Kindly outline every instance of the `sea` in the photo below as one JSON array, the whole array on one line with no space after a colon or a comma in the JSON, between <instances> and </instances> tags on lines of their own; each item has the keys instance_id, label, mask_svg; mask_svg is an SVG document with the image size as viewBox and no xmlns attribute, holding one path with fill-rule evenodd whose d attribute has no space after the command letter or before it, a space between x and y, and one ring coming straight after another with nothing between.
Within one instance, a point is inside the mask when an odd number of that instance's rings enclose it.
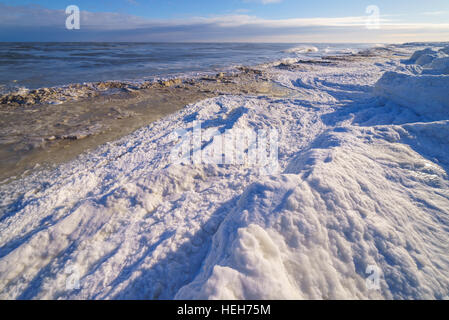
<instances>
[{"instance_id":1,"label":"sea","mask_svg":"<svg viewBox=\"0 0 449 320\"><path fill-rule=\"evenodd\" d=\"M80 42L72 43L42 43L20 42L12 43L2 42L0 46L0 95L25 89L33 89L62 86L75 83L86 83L102 81L140 81L181 76L194 76L198 74L229 70L238 66L251 66L286 59L319 57L323 55L354 53L374 45L371 44L300 44L240 43L87 43Z\"/></svg>"}]
</instances>

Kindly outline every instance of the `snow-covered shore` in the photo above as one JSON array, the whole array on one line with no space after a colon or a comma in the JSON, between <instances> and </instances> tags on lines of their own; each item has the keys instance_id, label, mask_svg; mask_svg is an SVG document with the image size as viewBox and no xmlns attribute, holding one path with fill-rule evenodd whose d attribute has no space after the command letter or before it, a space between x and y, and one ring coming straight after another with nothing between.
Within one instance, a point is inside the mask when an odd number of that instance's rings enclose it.
<instances>
[{"instance_id":1,"label":"snow-covered shore","mask_svg":"<svg viewBox=\"0 0 449 320\"><path fill-rule=\"evenodd\" d=\"M425 45L376 47L364 55L348 55L331 63L294 64L287 68L267 67L267 71L280 85L293 89L296 95L286 98L272 98L261 96L222 96L195 103L120 140L106 145L54 170L38 173L0 187L0 299L276 299L438 299L449 298L449 103L447 50L439 46L413 54ZM180 129L190 131L195 123L202 123L203 137L210 141L205 148L212 148L219 142L211 138L216 131L269 130L278 130L279 171L263 174L258 166L203 164L174 164L170 154L176 144L172 133ZM374 276L366 270L376 270L380 287L374 288L367 283Z\"/></svg>"}]
</instances>

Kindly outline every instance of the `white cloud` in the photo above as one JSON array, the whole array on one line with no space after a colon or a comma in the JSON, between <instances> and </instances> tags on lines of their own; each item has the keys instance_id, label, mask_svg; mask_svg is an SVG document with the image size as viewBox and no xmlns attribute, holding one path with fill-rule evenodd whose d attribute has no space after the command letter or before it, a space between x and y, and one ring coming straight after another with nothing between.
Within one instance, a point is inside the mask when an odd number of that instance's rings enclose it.
<instances>
[{"instance_id":1,"label":"white cloud","mask_svg":"<svg viewBox=\"0 0 449 320\"><path fill-rule=\"evenodd\" d=\"M108 30L123 30L156 26L160 27L164 26L168 27L202 25L213 25L224 28L233 28L247 26L265 28L326 27L365 27L367 16L340 17L332 18L325 17L307 18L285 19L265 19L245 14L233 14L204 17L195 17L183 19L170 19L166 20L156 19L146 19L141 17L119 13L103 12L95 12L81 11L81 22L84 28L92 28ZM0 4L0 25L21 26L64 26L63 22L66 17L64 10L51 10L38 6L25 6L13 7ZM433 29L444 28L448 28L449 23L417 23L403 22L387 19L385 15L380 21L382 27L402 29L405 28L429 28ZM278 1L276 0L263 0L266 1Z\"/></svg>"},{"instance_id":2,"label":"white cloud","mask_svg":"<svg viewBox=\"0 0 449 320\"><path fill-rule=\"evenodd\" d=\"M358 42L380 42L383 38L388 39L392 34L411 35L403 38L408 40L417 34L430 33L436 35L440 34L442 39L449 33L449 23L415 23L400 21L395 16L382 16L380 21L381 29L376 33L366 31L366 16L343 17L333 18L324 17L287 19L265 19L246 14L232 14L216 16L164 20L148 19L131 15L107 12L97 13L81 11L81 20L80 41L93 41L97 40L102 41L263 41L282 42L315 41L332 42L337 41ZM51 10L38 6L8 6L0 4L0 41L7 37L9 42L14 33L14 29L23 29L22 34L27 34L27 39L38 33L37 39L46 39L46 33L53 33L52 41L58 41L58 33L63 35L65 41L68 36L78 40L75 33L68 34L64 28L66 16L64 10Z\"/></svg>"},{"instance_id":3,"label":"white cloud","mask_svg":"<svg viewBox=\"0 0 449 320\"><path fill-rule=\"evenodd\" d=\"M447 11L431 11L430 12L426 12L422 13L425 15L432 16L439 16L449 14L449 12Z\"/></svg>"}]
</instances>

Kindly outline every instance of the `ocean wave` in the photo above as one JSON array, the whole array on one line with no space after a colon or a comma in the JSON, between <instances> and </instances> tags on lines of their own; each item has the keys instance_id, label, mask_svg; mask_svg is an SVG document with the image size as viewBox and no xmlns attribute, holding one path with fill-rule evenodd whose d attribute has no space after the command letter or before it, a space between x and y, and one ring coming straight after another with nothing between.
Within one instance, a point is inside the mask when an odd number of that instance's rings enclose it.
<instances>
[{"instance_id":1,"label":"ocean wave","mask_svg":"<svg viewBox=\"0 0 449 320\"><path fill-rule=\"evenodd\" d=\"M335 54L339 55L354 54L358 53L361 50L354 48L345 48L341 49L329 48L329 47L322 50L327 54Z\"/></svg>"},{"instance_id":2,"label":"ocean wave","mask_svg":"<svg viewBox=\"0 0 449 320\"><path fill-rule=\"evenodd\" d=\"M166 73L162 76L153 75L153 76L126 79L76 82L55 86L46 86L35 88L25 86L18 82L13 85L7 85L1 84L0 89L0 104L26 105L43 104L60 104L66 102L94 96L104 93L110 89L120 89L124 91L133 91L141 89L145 89L153 85L168 83L172 80L180 79L184 81L194 80L206 76L213 76L219 73L238 72L247 67L254 67L262 69L277 67L280 65L289 66L297 63L302 59L306 59L304 54L311 53L322 52L322 55L311 55L306 58L320 60L325 54L329 54L332 51L335 55L358 54L361 48L343 48L341 49L328 47L324 49L318 49L316 46L304 45L295 47L282 51L284 55L275 56L265 62L257 63L245 63L246 61L242 64L232 63L226 66L218 65L212 66L209 70ZM95 59L79 65L79 69L88 69L102 66L102 64L94 64ZM165 66L161 64L156 68L161 72L165 70ZM158 59L149 57L147 60ZM288 52L291 56L284 56ZM61 59L67 59L62 56Z\"/></svg>"},{"instance_id":3,"label":"ocean wave","mask_svg":"<svg viewBox=\"0 0 449 320\"><path fill-rule=\"evenodd\" d=\"M291 48L284 51L284 53L291 53L300 54L318 52L319 50L319 49L313 46L300 46L292 48Z\"/></svg>"}]
</instances>

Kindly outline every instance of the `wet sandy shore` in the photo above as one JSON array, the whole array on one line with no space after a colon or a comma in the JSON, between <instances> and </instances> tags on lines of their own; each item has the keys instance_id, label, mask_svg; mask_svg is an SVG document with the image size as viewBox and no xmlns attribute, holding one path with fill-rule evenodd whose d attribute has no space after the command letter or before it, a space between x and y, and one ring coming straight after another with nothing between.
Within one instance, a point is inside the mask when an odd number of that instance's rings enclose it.
<instances>
[{"instance_id":1,"label":"wet sandy shore","mask_svg":"<svg viewBox=\"0 0 449 320\"><path fill-rule=\"evenodd\" d=\"M68 161L80 154L107 142L116 140L140 128L181 109L187 105L208 98L226 94L235 95L261 95L275 97L284 97L292 94L290 89L277 85L271 78L271 74L266 67L241 67L237 71L192 79L174 79L138 83L116 82L102 82L86 84L76 84L58 88L48 88L22 92L18 92L0 96L0 185L19 178L35 170ZM294 62L280 62L272 67L284 70L296 71L300 70L305 71L313 69L313 65L333 65L343 62L354 62L381 55L390 58L395 58L388 49L378 48L374 54L370 51L347 55L326 56L319 59L301 60Z\"/></svg>"},{"instance_id":2,"label":"wet sandy shore","mask_svg":"<svg viewBox=\"0 0 449 320\"><path fill-rule=\"evenodd\" d=\"M73 159L79 154L109 141L113 141L180 109L187 105L209 97L226 94L239 94L285 96L289 91L274 84L264 72L257 69L243 68L237 72L194 79L177 79L137 84L113 82L102 82L89 85L74 85L63 88L50 88L6 95L0 98L0 183L4 183L23 176L36 169L43 168Z\"/></svg>"}]
</instances>

